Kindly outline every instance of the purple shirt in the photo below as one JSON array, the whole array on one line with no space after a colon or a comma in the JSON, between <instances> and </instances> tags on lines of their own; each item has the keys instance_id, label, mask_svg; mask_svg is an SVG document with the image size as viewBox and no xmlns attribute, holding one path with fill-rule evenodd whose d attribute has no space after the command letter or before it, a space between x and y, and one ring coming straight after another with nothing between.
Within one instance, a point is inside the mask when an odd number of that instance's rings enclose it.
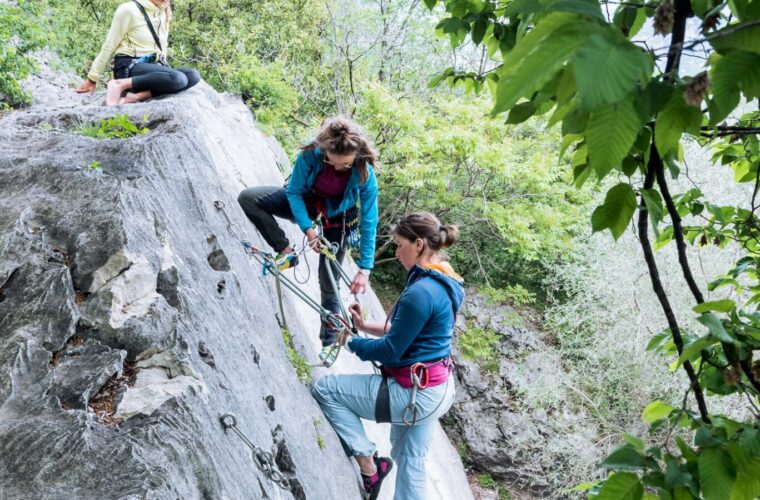
<instances>
[{"instance_id":1,"label":"purple shirt","mask_svg":"<svg viewBox=\"0 0 760 500\"><path fill-rule=\"evenodd\" d=\"M318 196L324 199L339 199L343 197L346 188L351 177L351 169L348 169L343 172L336 171L335 168L329 165L326 165L317 175L312 186L314 193Z\"/></svg>"}]
</instances>

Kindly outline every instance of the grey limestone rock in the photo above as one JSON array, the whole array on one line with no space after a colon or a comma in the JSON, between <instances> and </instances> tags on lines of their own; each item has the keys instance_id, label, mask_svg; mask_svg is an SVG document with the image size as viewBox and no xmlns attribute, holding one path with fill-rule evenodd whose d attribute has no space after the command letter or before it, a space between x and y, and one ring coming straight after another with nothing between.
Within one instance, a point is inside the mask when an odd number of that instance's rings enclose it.
<instances>
[{"instance_id":1,"label":"grey limestone rock","mask_svg":"<svg viewBox=\"0 0 760 500\"><path fill-rule=\"evenodd\" d=\"M458 348L454 352L456 367L458 398L444 422L447 433L459 443L469 465L478 472L487 472L508 487L516 498L561 498L567 485L562 481L568 464L574 467L592 466L601 459L593 443L597 431L581 411L569 409L567 389L564 385L564 372L561 359L539 330L508 305L490 305L474 290L469 290L458 321L459 331L472 327L498 332L498 369L487 373L476 361L465 358Z\"/></svg>"}]
</instances>

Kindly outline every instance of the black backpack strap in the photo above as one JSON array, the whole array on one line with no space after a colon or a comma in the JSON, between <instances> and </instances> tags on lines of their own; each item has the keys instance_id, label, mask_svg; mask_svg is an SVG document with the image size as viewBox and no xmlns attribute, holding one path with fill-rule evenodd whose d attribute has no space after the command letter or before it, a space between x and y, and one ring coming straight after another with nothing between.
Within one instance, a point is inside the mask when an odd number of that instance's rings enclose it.
<instances>
[{"instance_id":1,"label":"black backpack strap","mask_svg":"<svg viewBox=\"0 0 760 500\"><path fill-rule=\"evenodd\" d=\"M136 0L132 0L137 6L143 15L147 23L149 29L160 51L163 53L163 49L159 38L149 17L143 6Z\"/></svg>"},{"instance_id":2,"label":"black backpack strap","mask_svg":"<svg viewBox=\"0 0 760 500\"><path fill-rule=\"evenodd\" d=\"M376 399L375 416L376 423L388 423L392 421L391 416L390 401L390 397L388 385L388 376L381 368L382 379Z\"/></svg>"}]
</instances>

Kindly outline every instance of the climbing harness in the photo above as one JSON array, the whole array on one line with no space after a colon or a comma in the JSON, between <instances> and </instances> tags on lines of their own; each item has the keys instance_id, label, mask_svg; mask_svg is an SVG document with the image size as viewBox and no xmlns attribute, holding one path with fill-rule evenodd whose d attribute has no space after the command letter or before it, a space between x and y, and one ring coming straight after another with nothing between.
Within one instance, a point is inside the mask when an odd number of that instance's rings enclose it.
<instances>
[{"instance_id":1,"label":"climbing harness","mask_svg":"<svg viewBox=\"0 0 760 500\"><path fill-rule=\"evenodd\" d=\"M338 285L332 272L327 273L340 307L340 315L325 308L302 290L298 285L279 270L277 262L273 255L260 249L243 237L240 229L230 218L225 209L224 201L216 200L214 205L225 217L229 231L242 245L246 254L255 259L263 266L263 275L270 274L275 277L281 318L281 326L286 328L284 311L281 292L281 285L292 292L308 306L317 312L320 316L321 321L326 327L337 331L336 342L322 348L319 354L320 363L309 365L316 367L329 367L335 363L342 347L345 336L350 333L357 335L358 331L352 322L351 318L340 297ZM326 257L325 264L336 271L340 279L350 286L351 280L337 260L336 254L341 246L336 243L332 243L324 238L320 220L320 216L315 223L319 234L321 248L320 252Z\"/></svg>"},{"instance_id":2,"label":"climbing harness","mask_svg":"<svg viewBox=\"0 0 760 500\"><path fill-rule=\"evenodd\" d=\"M269 479L282 489L290 491L291 489L290 483L278 468L273 454L253 444L236 426L237 422L236 417L232 414L226 414L219 417L225 432L229 430L233 430L252 451L252 456L255 463L259 470L263 472Z\"/></svg>"},{"instance_id":3,"label":"climbing harness","mask_svg":"<svg viewBox=\"0 0 760 500\"><path fill-rule=\"evenodd\" d=\"M430 416L418 418L417 394L419 389L426 389L430 383L430 368L440 364L446 367L447 374L446 383L448 388L449 379L448 377L453 369L453 364L449 358L445 358L437 362L431 363L415 363L409 367L409 377L412 389L409 401L402 414L400 422L391 420L390 393L388 385L388 378L393 377L399 381L398 376L389 373L387 368L381 367L382 380L376 397L375 410L375 420L379 423L405 424L407 426L413 426L418 422L424 420ZM430 414L434 413L443 401L443 396L437 407ZM401 383L402 387L407 387Z\"/></svg>"}]
</instances>

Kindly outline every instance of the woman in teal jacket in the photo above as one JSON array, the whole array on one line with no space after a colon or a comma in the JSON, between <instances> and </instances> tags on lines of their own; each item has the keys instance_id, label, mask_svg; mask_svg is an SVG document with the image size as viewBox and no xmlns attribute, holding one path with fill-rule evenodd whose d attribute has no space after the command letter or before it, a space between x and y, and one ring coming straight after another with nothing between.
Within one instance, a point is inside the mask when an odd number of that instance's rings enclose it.
<instances>
[{"instance_id":1,"label":"woman in teal jacket","mask_svg":"<svg viewBox=\"0 0 760 500\"><path fill-rule=\"evenodd\" d=\"M346 348L362 359L383 363L382 375L327 375L318 380L312 392L341 441L347 454L355 458L360 467L367 498L376 499L382 483L392 467L391 459L377 456L375 444L368 439L360 419L391 423L391 455L398 465L394 499L399 500L423 500L427 498L425 465L433 431L439 417L447 412L454 398L453 366L449 359L456 314L464 298L463 282L447 262L442 261L439 251L453 244L459 234L456 226L443 226L435 216L427 212L417 212L405 216L393 229L397 258L408 272L407 284L385 323L364 322L359 304L350 306L356 327L378 338L372 339L349 335L345 341ZM416 375L419 383L413 382Z\"/></svg>"},{"instance_id":2,"label":"woman in teal jacket","mask_svg":"<svg viewBox=\"0 0 760 500\"><path fill-rule=\"evenodd\" d=\"M376 228L378 220L377 185L373 166L376 162L376 154L368 138L354 122L340 116L325 119L314 141L302 147L286 187L268 186L248 188L240 193L238 200L245 213L277 255L280 271L297 265L297 259L292 246L274 217L286 219L296 223L305 234L309 245L315 251L321 251L319 236L314 226L316 218L320 215L325 238L330 242L338 244L337 260L342 263L346 248L359 246L360 254L358 263L359 269L350 286L352 293L362 293L367 285L370 272L374 266ZM321 254L319 261L319 278L322 306L335 313L339 312L339 300L331 285L326 257ZM337 332L323 324L320 330L320 338L324 347L335 342Z\"/></svg>"}]
</instances>

